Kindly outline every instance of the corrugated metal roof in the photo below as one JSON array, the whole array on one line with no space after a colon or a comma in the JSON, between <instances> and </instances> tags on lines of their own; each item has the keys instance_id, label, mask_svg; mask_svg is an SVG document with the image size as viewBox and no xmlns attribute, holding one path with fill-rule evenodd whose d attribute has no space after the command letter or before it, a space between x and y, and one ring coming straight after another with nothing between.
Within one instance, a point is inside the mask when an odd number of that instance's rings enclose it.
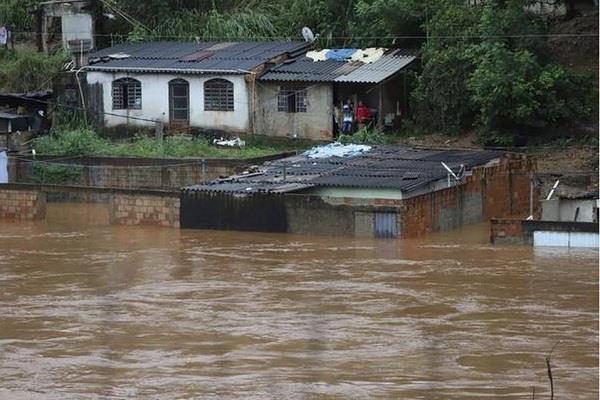
<instances>
[{"instance_id":1,"label":"corrugated metal roof","mask_svg":"<svg viewBox=\"0 0 600 400\"><path fill-rule=\"evenodd\" d=\"M205 42L198 43L192 42L157 42L122 44L90 54L90 64L87 69L91 71L101 71L114 72L121 71L144 72L221 73L238 73L242 74L266 62L284 54L294 57L309 48L310 44L303 42L283 42L233 42L227 43ZM110 57L117 54L123 56L118 58Z\"/></svg>"},{"instance_id":2,"label":"corrugated metal roof","mask_svg":"<svg viewBox=\"0 0 600 400\"><path fill-rule=\"evenodd\" d=\"M501 157L503 153L495 151L477 150L428 150L399 146L377 146L367 153L349 157L333 157L318 159L312 159L302 155L282 159L264 164L258 173L236 176L222 180L213 181L209 184L188 187L183 190L249 193L284 193L317 186L324 187L342 187L401 190L406 193L447 177L448 173L442 165L441 160L457 172L462 164L467 170Z\"/></svg>"},{"instance_id":3,"label":"corrugated metal roof","mask_svg":"<svg viewBox=\"0 0 600 400\"><path fill-rule=\"evenodd\" d=\"M335 79L335 82L362 83L378 83L390 77L408 65L415 60L415 56L406 56L402 55L398 56L394 55L384 55L383 57L371 64L365 64L347 74L342 75Z\"/></svg>"},{"instance_id":4,"label":"corrugated metal roof","mask_svg":"<svg viewBox=\"0 0 600 400\"><path fill-rule=\"evenodd\" d=\"M342 61L334 60L314 61L307 57L303 57L283 63L273 68L261 76L258 80L265 81L289 81L322 82L369 83L379 83L392 76L414 61L416 57L400 50L393 50L372 63L363 63L359 61Z\"/></svg>"}]
</instances>

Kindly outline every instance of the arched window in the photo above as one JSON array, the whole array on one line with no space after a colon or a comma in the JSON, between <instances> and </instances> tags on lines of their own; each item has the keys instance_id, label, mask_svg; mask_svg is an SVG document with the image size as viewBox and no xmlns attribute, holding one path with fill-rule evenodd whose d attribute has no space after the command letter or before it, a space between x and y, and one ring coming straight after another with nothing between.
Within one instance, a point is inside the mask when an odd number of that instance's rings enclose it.
<instances>
[{"instance_id":1,"label":"arched window","mask_svg":"<svg viewBox=\"0 0 600 400\"><path fill-rule=\"evenodd\" d=\"M142 97L141 82L132 78L120 78L112 82L112 92L113 108L114 110L129 109L142 109Z\"/></svg>"},{"instance_id":2,"label":"arched window","mask_svg":"<svg viewBox=\"0 0 600 400\"><path fill-rule=\"evenodd\" d=\"M234 111L234 92L233 83L224 79L212 79L204 83L204 111Z\"/></svg>"}]
</instances>

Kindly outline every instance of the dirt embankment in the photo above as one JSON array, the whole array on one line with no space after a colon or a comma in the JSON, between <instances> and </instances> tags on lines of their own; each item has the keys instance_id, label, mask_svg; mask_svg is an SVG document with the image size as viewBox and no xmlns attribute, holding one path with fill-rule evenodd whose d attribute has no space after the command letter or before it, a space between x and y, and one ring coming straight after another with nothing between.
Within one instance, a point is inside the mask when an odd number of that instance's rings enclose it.
<instances>
[{"instance_id":1,"label":"dirt embankment","mask_svg":"<svg viewBox=\"0 0 600 400\"><path fill-rule=\"evenodd\" d=\"M598 76L598 71L599 41L598 37L599 29L599 24L598 20L599 16L598 9L593 7L588 10L582 10L572 17L568 17L558 18L548 22L548 43L551 59L564 65L576 72L590 72Z\"/></svg>"}]
</instances>

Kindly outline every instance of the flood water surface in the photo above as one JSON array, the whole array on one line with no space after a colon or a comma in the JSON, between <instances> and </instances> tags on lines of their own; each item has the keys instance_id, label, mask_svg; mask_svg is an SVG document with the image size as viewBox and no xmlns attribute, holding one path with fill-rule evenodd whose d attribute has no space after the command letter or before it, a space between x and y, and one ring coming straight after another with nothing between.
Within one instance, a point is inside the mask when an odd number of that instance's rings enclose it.
<instances>
[{"instance_id":1,"label":"flood water surface","mask_svg":"<svg viewBox=\"0 0 600 400\"><path fill-rule=\"evenodd\" d=\"M50 204L56 217L42 223L0 223L0 399L353 399L377 398L386 399L530 399L535 386L536 398L550 398L545 356L554 348L551 359L556 399L598 399L598 250L535 249L528 247L496 247L488 245L487 227L483 225L417 240L376 240L108 226L89 222L104 220L103 211Z\"/></svg>"}]
</instances>

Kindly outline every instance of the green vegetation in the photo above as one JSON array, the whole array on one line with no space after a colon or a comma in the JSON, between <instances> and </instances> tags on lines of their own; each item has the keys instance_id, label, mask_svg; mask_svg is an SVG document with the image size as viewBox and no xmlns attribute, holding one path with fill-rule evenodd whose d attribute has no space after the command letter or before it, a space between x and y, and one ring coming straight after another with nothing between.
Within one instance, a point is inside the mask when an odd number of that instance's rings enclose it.
<instances>
[{"instance_id":1,"label":"green vegetation","mask_svg":"<svg viewBox=\"0 0 600 400\"><path fill-rule=\"evenodd\" d=\"M573 74L560 65L549 63L544 54L546 43L542 36L544 32L543 21L523 10L523 1L491 1L480 7L472 7L446 2L427 24L433 38L423 46L423 70L418 79L417 87L413 93L415 117L417 124L430 130L454 133L473 128L478 130L481 141L485 143L511 144L516 134L531 135L546 127L580 119L592 118L596 111L591 79Z\"/></svg>"},{"instance_id":2,"label":"green vegetation","mask_svg":"<svg viewBox=\"0 0 600 400\"><path fill-rule=\"evenodd\" d=\"M146 136L136 136L130 143L114 143L107 139L99 137L94 131L88 128L79 129L61 128L48 135L36 138L32 146L38 154L65 156L117 156L171 158L251 158L265 156L287 151L300 151L310 147L310 143L306 141L282 141L256 136L249 137L246 146L241 148L225 148L213 146L204 138L193 138L179 136L173 137L167 137L162 142Z\"/></svg>"},{"instance_id":3,"label":"green vegetation","mask_svg":"<svg viewBox=\"0 0 600 400\"><path fill-rule=\"evenodd\" d=\"M83 167L75 165L57 165L35 161L33 164L33 177L35 182L47 184L61 184L76 183L81 178L81 174L83 170Z\"/></svg>"},{"instance_id":4,"label":"green vegetation","mask_svg":"<svg viewBox=\"0 0 600 400\"><path fill-rule=\"evenodd\" d=\"M14 32L28 31L32 29L32 21L31 12L36 4L41 2L41 0L2 0L0 3L0 25L6 25Z\"/></svg>"},{"instance_id":5,"label":"green vegetation","mask_svg":"<svg viewBox=\"0 0 600 400\"><path fill-rule=\"evenodd\" d=\"M387 144L391 143L392 139L390 136L376 129L371 129L364 127L355 132L351 135L344 134L340 135L339 140L342 144Z\"/></svg>"},{"instance_id":6,"label":"green vegetation","mask_svg":"<svg viewBox=\"0 0 600 400\"><path fill-rule=\"evenodd\" d=\"M0 50L0 89L12 92L25 92L46 89L52 87L52 79L62 68L66 61L69 59L66 53L61 52L50 56L40 53Z\"/></svg>"},{"instance_id":7,"label":"green vegetation","mask_svg":"<svg viewBox=\"0 0 600 400\"><path fill-rule=\"evenodd\" d=\"M595 121L598 112L595 76L577 75L549 58L547 34L549 30L548 21L529 11L528 6L546 4L547 0L487 0L476 7L463 0L281 0L277 2L265 0L108 0L103 4L113 13L113 5L133 18L128 22L121 18L108 22L107 28L130 41L163 40L195 40L299 39L302 26L310 26L319 36L316 47L336 47L397 46L419 50L421 63L417 66L405 124L415 131L456 135L466 131L477 131L482 143L511 144L516 136L534 138L543 137L548 129L570 125L577 121ZM64 60L64 55L50 56L0 52L0 88L13 91L32 90L48 84L44 80L50 78ZM0 6L0 24L7 24L14 30L31 30L30 11L39 0L4 0ZM566 5L571 11L572 1L558 0L550 3Z\"/></svg>"}]
</instances>

